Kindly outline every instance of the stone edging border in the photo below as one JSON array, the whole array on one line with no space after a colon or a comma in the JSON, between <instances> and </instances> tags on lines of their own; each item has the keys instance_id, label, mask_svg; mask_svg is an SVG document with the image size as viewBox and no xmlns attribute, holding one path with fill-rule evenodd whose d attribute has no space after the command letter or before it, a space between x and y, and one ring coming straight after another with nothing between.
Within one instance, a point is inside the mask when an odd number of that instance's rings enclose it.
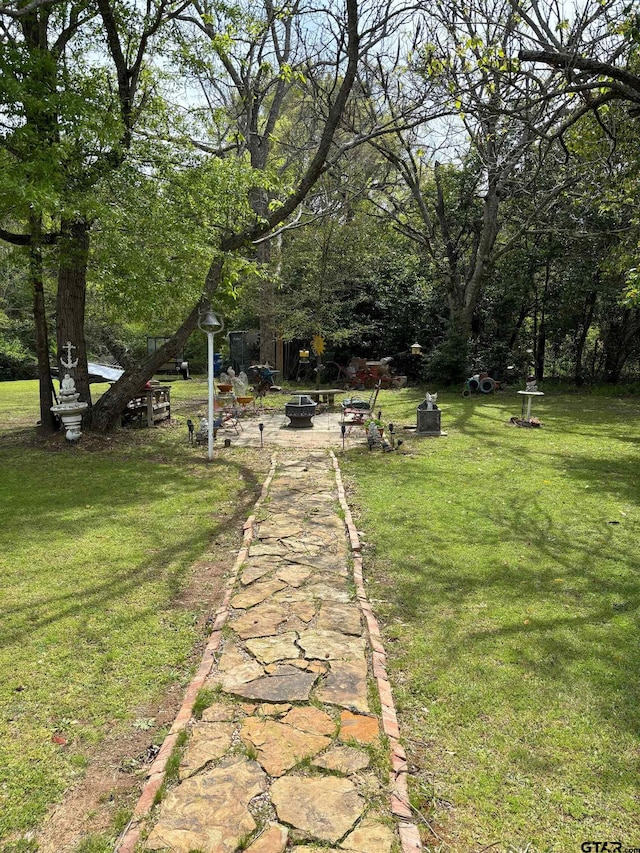
<instances>
[{"instance_id":1,"label":"stone edging border","mask_svg":"<svg viewBox=\"0 0 640 853\"><path fill-rule=\"evenodd\" d=\"M423 850L418 828L412 820L413 814L409 800L407 781L408 774L406 753L399 739L400 735L395 707L386 669L386 656L378 624L368 599L364 585L361 545L345 493L338 461L334 453L330 451L333 463L340 505L345 515L345 522L351 547L353 563L353 573L357 597L366 622L373 656L373 673L376 681L381 702L383 729L388 738L390 746L392 769L390 773L391 799L391 809L398 822L402 853L413 853Z\"/></svg>"},{"instance_id":2,"label":"stone edging border","mask_svg":"<svg viewBox=\"0 0 640 853\"><path fill-rule=\"evenodd\" d=\"M177 741L178 736L187 726L191 718L194 703L212 668L222 639L222 630L227 620L229 612L229 604L241 565L246 560L253 535L253 525L257 510L266 497L275 473L277 464L277 455L272 456L271 467L252 512L243 525L243 544L238 553L226 586L225 597L216 612L214 623L198 669L187 689L180 709L154 761L148 771L146 780L130 821L115 845L113 853L132 853L142 831L142 822L151 809L156 795L164 780L167 762Z\"/></svg>"}]
</instances>

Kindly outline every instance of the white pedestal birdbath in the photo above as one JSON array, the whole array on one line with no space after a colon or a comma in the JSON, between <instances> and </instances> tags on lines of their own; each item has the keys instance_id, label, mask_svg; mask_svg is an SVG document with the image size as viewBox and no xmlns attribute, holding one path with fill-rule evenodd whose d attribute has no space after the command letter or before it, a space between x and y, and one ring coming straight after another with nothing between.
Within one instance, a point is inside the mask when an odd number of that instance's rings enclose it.
<instances>
[{"instance_id":1,"label":"white pedestal birdbath","mask_svg":"<svg viewBox=\"0 0 640 853\"><path fill-rule=\"evenodd\" d=\"M51 407L51 411L60 417L66 432L66 439L72 442L78 441L82 435L81 430L82 416L88 407L88 403L79 401L79 393L76 392L75 383L72 377L67 373L62 380L60 392L60 403Z\"/></svg>"}]
</instances>

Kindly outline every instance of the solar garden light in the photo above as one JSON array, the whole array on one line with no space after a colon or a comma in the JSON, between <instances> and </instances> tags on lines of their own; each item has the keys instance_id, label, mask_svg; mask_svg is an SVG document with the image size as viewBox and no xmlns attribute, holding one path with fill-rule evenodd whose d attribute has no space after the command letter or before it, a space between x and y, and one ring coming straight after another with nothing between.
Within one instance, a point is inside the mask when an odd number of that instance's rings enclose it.
<instances>
[{"instance_id":1,"label":"solar garden light","mask_svg":"<svg viewBox=\"0 0 640 853\"><path fill-rule=\"evenodd\" d=\"M260 433L261 449L263 446L263 439L264 423L260 422L258 426Z\"/></svg>"}]
</instances>

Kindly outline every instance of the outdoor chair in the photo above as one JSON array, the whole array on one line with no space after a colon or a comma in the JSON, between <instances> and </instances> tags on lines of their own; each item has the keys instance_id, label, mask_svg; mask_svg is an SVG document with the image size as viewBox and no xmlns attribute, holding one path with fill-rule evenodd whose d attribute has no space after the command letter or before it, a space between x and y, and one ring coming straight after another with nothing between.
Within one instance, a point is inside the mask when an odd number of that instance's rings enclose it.
<instances>
[{"instance_id":1,"label":"outdoor chair","mask_svg":"<svg viewBox=\"0 0 640 853\"><path fill-rule=\"evenodd\" d=\"M380 388L382 382L378 382L374 387L370 396L366 400L360 397L352 397L346 400L342 401L342 423L348 427L347 433L351 431L352 427L356 425L364 425L366 420L372 418Z\"/></svg>"},{"instance_id":2,"label":"outdoor chair","mask_svg":"<svg viewBox=\"0 0 640 853\"><path fill-rule=\"evenodd\" d=\"M216 399L214 401L214 419L213 423L214 431L221 428L229 427L235 430L238 435L242 429L242 425L239 420L238 415L234 407L221 406Z\"/></svg>"}]
</instances>

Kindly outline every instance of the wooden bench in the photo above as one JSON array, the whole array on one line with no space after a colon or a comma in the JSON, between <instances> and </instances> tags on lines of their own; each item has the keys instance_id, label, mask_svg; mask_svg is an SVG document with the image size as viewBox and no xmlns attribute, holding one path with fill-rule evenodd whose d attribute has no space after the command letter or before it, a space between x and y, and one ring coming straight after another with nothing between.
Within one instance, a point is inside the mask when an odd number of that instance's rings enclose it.
<instances>
[{"instance_id":1,"label":"wooden bench","mask_svg":"<svg viewBox=\"0 0 640 853\"><path fill-rule=\"evenodd\" d=\"M130 421L138 417L143 424L146 419L147 426L152 427L156 424L170 417L170 386L157 386L145 388L129 401L125 414L125 418Z\"/></svg>"},{"instance_id":2,"label":"wooden bench","mask_svg":"<svg viewBox=\"0 0 640 853\"><path fill-rule=\"evenodd\" d=\"M335 405L335 395L344 393L344 389L316 389L312 390L304 390L295 392L296 395L306 395L316 402L320 402L321 401L327 403L332 406Z\"/></svg>"}]
</instances>

